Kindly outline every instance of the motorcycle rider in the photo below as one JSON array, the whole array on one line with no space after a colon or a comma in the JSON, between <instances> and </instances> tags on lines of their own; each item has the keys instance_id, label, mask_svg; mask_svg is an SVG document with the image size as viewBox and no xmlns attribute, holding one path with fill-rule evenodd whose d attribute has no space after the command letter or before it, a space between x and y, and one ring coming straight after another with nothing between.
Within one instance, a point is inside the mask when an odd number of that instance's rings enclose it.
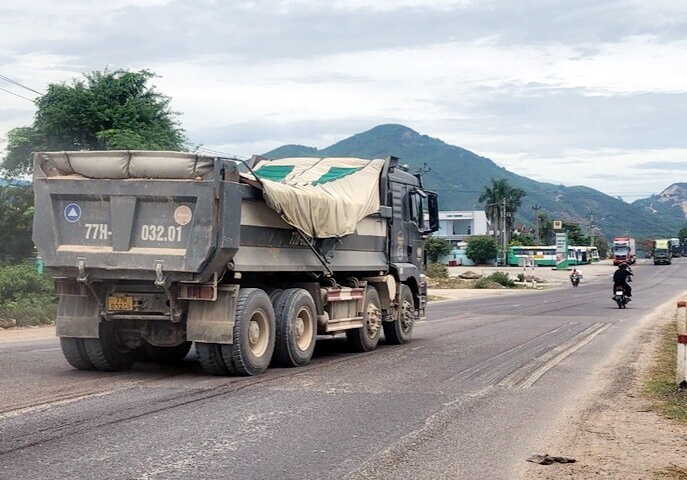
<instances>
[{"instance_id":1,"label":"motorcycle rider","mask_svg":"<svg viewBox=\"0 0 687 480\"><path fill-rule=\"evenodd\" d=\"M621 263L618 267L613 276L614 288L615 290L615 285L620 285L624 289L626 296L630 301L632 294L632 289L628 283L630 281L633 274L629 266L625 263Z\"/></svg>"},{"instance_id":2,"label":"motorcycle rider","mask_svg":"<svg viewBox=\"0 0 687 480\"><path fill-rule=\"evenodd\" d=\"M576 281L578 284L579 282L580 273L574 267L570 275L570 279L572 284L575 285Z\"/></svg>"}]
</instances>

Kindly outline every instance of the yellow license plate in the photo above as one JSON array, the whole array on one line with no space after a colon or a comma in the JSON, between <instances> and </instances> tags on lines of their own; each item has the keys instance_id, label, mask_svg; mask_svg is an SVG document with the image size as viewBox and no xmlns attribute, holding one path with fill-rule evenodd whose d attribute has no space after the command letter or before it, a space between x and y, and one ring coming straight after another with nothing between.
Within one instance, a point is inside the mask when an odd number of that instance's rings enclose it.
<instances>
[{"instance_id":1,"label":"yellow license plate","mask_svg":"<svg viewBox=\"0 0 687 480\"><path fill-rule=\"evenodd\" d=\"M134 304L134 297L130 296L112 295L114 296L108 296L107 303L107 309L110 311L129 311L133 310Z\"/></svg>"}]
</instances>

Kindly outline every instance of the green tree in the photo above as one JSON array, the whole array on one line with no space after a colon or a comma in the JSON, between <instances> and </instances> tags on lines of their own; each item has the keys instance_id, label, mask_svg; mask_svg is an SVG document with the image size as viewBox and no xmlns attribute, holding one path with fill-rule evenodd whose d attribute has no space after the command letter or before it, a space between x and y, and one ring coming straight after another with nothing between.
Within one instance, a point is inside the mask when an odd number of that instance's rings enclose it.
<instances>
[{"instance_id":1,"label":"green tree","mask_svg":"<svg viewBox=\"0 0 687 480\"><path fill-rule=\"evenodd\" d=\"M502 235L506 235L506 243L510 242L510 237L515 220L515 215L522 202L522 198L526 197L526 192L522 189L510 186L506 179L492 180L492 185L485 187L478 200L480 203L485 202L485 212L491 223L491 226L495 233L503 229L504 217L505 214L505 232L501 232Z\"/></svg>"},{"instance_id":2,"label":"green tree","mask_svg":"<svg viewBox=\"0 0 687 480\"><path fill-rule=\"evenodd\" d=\"M471 237L468 241L466 252L466 256L477 264L483 264L495 259L498 252L498 245L494 237L486 236L477 236Z\"/></svg>"},{"instance_id":3,"label":"green tree","mask_svg":"<svg viewBox=\"0 0 687 480\"><path fill-rule=\"evenodd\" d=\"M639 239L640 238L636 239L637 248L641 251L646 253L647 252L652 252L654 248L654 240L656 239L650 238L643 238Z\"/></svg>"},{"instance_id":4,"label":"green tree","mask_svg":"<svg viewBox=\"0 0 687 480\"><path fill-rule=\"evenodd\" d=\"M536 245L535 241L531 235L522 233L516 233L512 235L510 245L515 246L531 246Z\"/></svg>"},{"instance_id":5,"label":"green tree","mask_svg":"<svg viewBox=\"0 0 687 480\"><path fill-rule=\"evenodd\" d=\"M13 263L29 257L33 254L33 243L31 239L33 212L33 192L29 186L19 186L9 185L0 187L0 263Z\"/></svg>"},{"instance_id":6,"label":"green tree","mask_svg":"<svg viewBox=\"0 0 687 480\"><path fill-rule=\"evenodd\" d=\"M563 222L563 231L567 232L568 236L568 244L577 246L590 245L590 239L588 235L582 232L582 230L579 224L570 222Z\"/></svg>"},{"instance_id":7,"label":"green tree","mask_svg":"<svg viewBox=\"0 0 687 480\"><path fill-rule=\"evenodd\" d=\"M594 237L594 246L596 246L599 253L601 259L607 258L610 250L609 244L606 238L602 236Z\"/></svg>"},{"instance_id":8,"label":"green tree","mask_svg":"<svg viewBox=\"0 0 687 480\"><path fill-rule=\"evenodd\" d=\"M537 216L539 223L540 245L553 245L555 242L555 233L553 229L553 221L549 217L547 213L543 211L539 211Z\"/></svg>"},{"instance_id":9,"label":"green tree","mask_svg":"<svg viewBox=\"0 0 687 480\"><path fill-rule=\"evenodd\" d=\"M425 250L429 258L433 263L438 262L441 257L447 255L451 252L453 248L452 244L448 241L442 238L430 237L425 243Z\"/></svg>"},{"instance_id":10,"label":"green tree","mask_svg":"<svg viewBox=\"0 0 687 480\"><path fill-rule=\"evenodd\" d=\"M687 226L683 227L678 231L677 238L679 238L681 240L687 239Z\"/></svg>"},{"instance_id":11,"label":"green tree","mask_svg":"<svg viewBox=\"0 0 687 480\"><path fill-rule=\"evenodd\" d=\"M157 75L147 70L135 72L123 70L86 73L83 79L76 79L70 84L52 84L48 86L47 93L36 100L37 111L32 126L15 128L7 134L7 153L0 165L9 175L29 174L32 168L30 156L31 151L72 150L106 150L119 149L182 150L187 139L175 118L179 114L170 109L170 98L159 93L148 83Z\"/></svg>"}]
</instances>

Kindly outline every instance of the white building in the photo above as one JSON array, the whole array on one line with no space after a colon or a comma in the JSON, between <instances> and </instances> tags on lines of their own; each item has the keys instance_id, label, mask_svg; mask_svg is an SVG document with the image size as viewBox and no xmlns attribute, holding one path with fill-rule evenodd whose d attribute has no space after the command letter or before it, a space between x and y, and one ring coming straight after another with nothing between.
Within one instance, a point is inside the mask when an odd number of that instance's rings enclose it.
<instances>
[{"instance_id":1,"label":"white building","mask_svg":"<svg viewBox=\"0 0 687 480\"><path fill-rule=\"evenodd\" d=\"M435 237L445 239L456 245L466 242L470 236L479 235L488 235L490 226L485 211L480 210L476 211L439 211L439 230L433 234Z\"/></svg>"}]
</instances>

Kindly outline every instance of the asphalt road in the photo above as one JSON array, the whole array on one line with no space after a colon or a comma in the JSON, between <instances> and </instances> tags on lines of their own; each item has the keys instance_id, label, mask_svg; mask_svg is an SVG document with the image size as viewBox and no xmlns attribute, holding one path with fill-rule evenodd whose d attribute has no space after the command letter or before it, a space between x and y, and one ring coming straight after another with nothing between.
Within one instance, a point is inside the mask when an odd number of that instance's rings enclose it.
<instances>
[{"instance_id":1,"label":"asphalt road","mask_svg":"<svg viewBox=\"0 0 687 480\"><path fill-rule=\"evenodd\" d=\"M686 292L687 258L668 266L636 265L633 303L620 311L611 300L610 266L607 278L586 279L580 286L486 298L440 302L430 306L428 321L416 325L413 342L402 346L380 346L369 354L348 354L343 338L321 338L312 364L300 369L272 369L262 376L249 378L203 376L193 354L178 368L139 363L129 373L78 372L67 365L54 338L0 344L0 479L178 479L201 478L263 479L514 479L525 458L537 452L530 450L566 406L579 400L598 378L598 366L607 360L619 343L652 311Z\"/></svg>"}]
</instances>

